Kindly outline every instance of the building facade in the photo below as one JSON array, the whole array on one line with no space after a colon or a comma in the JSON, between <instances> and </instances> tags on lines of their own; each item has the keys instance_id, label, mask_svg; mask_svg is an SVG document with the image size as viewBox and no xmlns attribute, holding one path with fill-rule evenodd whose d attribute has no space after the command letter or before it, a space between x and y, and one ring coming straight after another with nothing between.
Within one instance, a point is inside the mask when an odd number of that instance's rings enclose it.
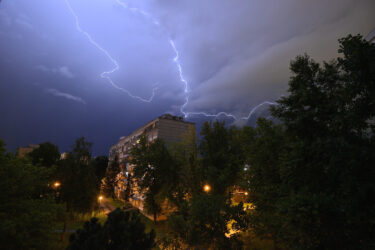
<instances>
[{"instance_id":1,"label":"building facade","mask_svg":"<svg viewBox=\"0 0 375 250\"><path fill-rule=\"evenodd\" d=\"M24 147L19 147L17 150L17 156L21 158L26 156L26 155L30 153L34 150L38 148L39 148L39 144L29 144L28 146Z\"/></svg>"},{"instance_id":2,"label":"building facade","mask_svg":"<svg viewBox=\"0 0 375 250\"><path fill-rule=\"evenodd\" d=\"M119 199L123 199L128 182L128 177L133 175L132 174L134 166L127 163L130 156L131 148L135 146L141 137L145 136L149 142L151 142L158 138L163 140L167 146L175 143L183 141L184 138L192 129L195 133L195 124L190 122L184 121L183 117L173 116L169 114L165 114L147 123L143 126L139 128L129 135L120 138L119 142L112 146L109 153L109 164L117 158L120 164L121 171L117 177L118 184L115 190L115 194ZM130 203L137 208L147 216L150 216L143 212L143 195L135 181L133 181L131 187L131 194L129 198ZM160 221L166 217L163 213L158 218Z\"/></svg>"},{"instance_id":3,"label":"building facade","mask_svg":"<svg viewBox=\"0 0 375 250\"><path fill-rule=\"evenodd\" d=\"M375 43L375 29L373 30L366 36L366 40L372 43Z\"/></svg>"}]
</instances>

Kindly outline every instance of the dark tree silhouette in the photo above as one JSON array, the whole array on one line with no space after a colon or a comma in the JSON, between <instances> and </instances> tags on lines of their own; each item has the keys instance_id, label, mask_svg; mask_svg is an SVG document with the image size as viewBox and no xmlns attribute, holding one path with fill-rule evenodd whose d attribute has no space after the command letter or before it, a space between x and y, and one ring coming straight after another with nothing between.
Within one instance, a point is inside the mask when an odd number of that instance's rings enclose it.
<instances>
[{"instance_id":1,"label":"dark tree silhouette","mask_svg":"<svg viewBox=\"0 0 375 250\"><path fill-rule=\"evenodd\" d=\"M116 209L108 215L108 219L102 227L96 218L91 219L91 221L85 223L84 227L80 229L70 237L70 243L67 249L75 250L88 249L109 249L107 250L118 249L130 250L137 249L145 249L143 250L152 249L155 245L155 234L153 230L148 233L145 232L145 226L141 221L138 212L125 212L120 209Z\"/></svg>"}]
</instances>

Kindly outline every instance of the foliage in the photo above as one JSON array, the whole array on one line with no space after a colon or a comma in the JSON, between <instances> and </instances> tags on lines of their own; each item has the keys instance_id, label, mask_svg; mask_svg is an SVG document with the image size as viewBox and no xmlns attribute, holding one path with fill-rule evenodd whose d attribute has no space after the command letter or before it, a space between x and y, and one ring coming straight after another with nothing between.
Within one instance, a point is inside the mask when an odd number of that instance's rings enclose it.
<instances>
[{"instance_id":1,"label":"foliage","mask_svg":"<svg viewBox=\"0 0 375 250\"><path fill-rule=\"evenodd\" d=\"M192 129L184 136L184 140L181 142L173 144L170 149L171 155L174 161L173 172L174 170L172 186L171 184L168 188L169 190L168 198L174 203L174 205L182 209L185 204L186 197L191 197L202 192L203 180L202 170L199 157L198 156L198 148L197 137L194 129Z\"/></svg>"},{"instance_id":2,"label":"foliage","mask_svg":"<svg viewBox=\"0 0 375 250\"><path fill-rule=\"evenodd\" d=\"M216 194L223 194L228 192L228 188L232 187L235 184L244 165L242 154L242 150L240 142L240 131L234 127L226 128L224 123L217 121L213 123L206 123L203 125L201 133L202 137L199 147L199 152L201 156L203 176L212 187L212 192Z\"/></svg>"},{"instance_id":3,"label":"foliage","mask_svg":"<svg viewBox=\"0 0 375 250\"><path fill-rule=\"evenodd\" d=\"M1 188L0 197L0 244L3 249L46 249L51 247L52 242L51 236L53 229L53 224L63 212L62 206L55 204L53 197L43 195L48 184L48 179L51 174L51 170L40 166L36 167L26 160L15 157L13 154L6 152L4 143L0 139L0 190Z\"/></svg>"},{"instance_id":4,"label":"foliage","mask_svg":"<svg viewBox=\"0 0 375 250\"><path fill-rule=\"evenodd\" d=\"M178 237L183 242L194 248L215 249L241 249L242 245L237 235L228 238L225 234L229 233L228 228L228 224L231 220L235 220L234 227L239 230L244 230L247 226L247 221L246 214L243 210L242 203L236 206L232 206L222 195L206 194L203 194L192 197L188 202L188 216L184 218L179 212L174 213L169 219L169 225L173 228L175 233L174 237Z\"/></svg>"},{"instance_id":5,"label":"foliage","mask_svg":"<svg viewBox=\"0 0 375 250\"><path fill-rule=\"evenodd\" d=\"M46 142L39 145L39 148L34 149L32 152L27 155L31 158L31 160L33 165L40 165L46 167L50 167L56 165L57 161L60 159L60 155L59 150L57 146L51 143L47 142Z\"/></svg>"},{"instance_id":6,"label":"foliage","mask_svg":"<svg viewBox=\"0 0 375 250\"><path fill-rule=\"evenodd\" d=\"M292 77L289 83L289 96L283 97L278 101L278 106L272 108L272 114L282 122L282 127L265 120L259 120L257 129L247 128L246 162L250 165L247 181L251 192L250 197L256 208L252 217L253 226L258 234L265 236L271 235L280 246L293 249L369 249L375 246L373 242L375 229L375 183L375 146L374 127L375 105L375 45L365 42L360 36L349 36L339 40L341 57L328 63L318 64L306 55L297 57L291 64Z\"/></svg>"},{"instance_id":7,"label":"foliage","mask_svg":"<svg viewBox=\"0 0 375 250\"><path fill-rule=\"evenodd\" d=\"M58 179L60 183L58 200L66 204L67 214L69 215L65 218L62 238L63 241L69 219L70 220L73 218L74 214L81 214L91 212L97 205L97 197L99 192L99 188L97 184L97 180L94 172L94 168L90 166L91 147L92 143L86 142L83 137L76 140L76 142L72 149L68 154L67 158L60 161L58 166L57 173Z\"/></svg>"},{"instance_id":8,"label":"foliage","mask_svg":"<svg viewBox=\"0 0 375 250\"><path fill-rule=\"evenodd\" d=\"M240 131L232 127L228 129L223 122L205 123L202 130L202 139L198 149L195 135L190 135L185 142L180 145L176 145L172 151L175 161L178 165L178 183L181 183L171 192L180 193L180 199L175 199L178 209L169 218L169 223L174 232L172 238L176 238L181 241L173 241L174 246L188 245L193 248L216 249L241 249L241 243L237 236L227 237L228 229L228 222L234 221L233 226L240 231L247 227L247 218L241 203L236 206L232 206L231 201L231 195L230 191L236 182L238 175L243 167L243 163L239 139ZM207 193L203 192L203 184L208 184L212 187L211 191ZM201 157L198 156L199 152Z\"/></svg>"},{"instance_id":9,"label":"foliage","mask_svg":"<svg viewBox=\"0 0 375 250\"><path fill-rule=\"evenodd\" d=\"M108 215L108 219L102 227L96 218L94 218L84 224L83 228L78 230L75 234L71 235L70 240L70 244L67 248L72 250L77 249L152 249L155 244L154 242L155 234L153 230L147 234L145 231L145 225L140 221L139 214L134 212L125 212L120 209L116 209Z\"/></svg>"},{"instance_id":10,"label":"foliage","mask_svg":"<svg viewBox=\"0 0 375 250\"><path fill-rule=\"evenodd\" d=\"M123 197L124 201L128 202L130 197L133 195L133 191L132 190L134 186L134 183L132 174L129 172L128 172L126 180L126 185L125 190L123 194Z\"/></svg>"},{"instance_id":11,"label":"foliage","mask_svg":"<svg viewBox=\"0 0 375 250\"><path fill-rule=\"evenodd\" d=\"M118 181L117 176L120 172L121 171L120 166L119 159L118 161L118 156L116 155L113 161L110 162L105 174L105 178L103 182L103 192L109 197L115 198L115 188L117 185Z\"/></svg>"},{"instance_id":12,"label":"foliage","mask_svg":"<svg viewBox=\"0 0 375 250\"><path fill-rule=\"evenodd\" d=\"M76 249L80 249L95 250L104 249L105 241L105 236L102 225L98 221L98 219L94 217L89 221L85 222L82 229L78 229L75 233L70 236L69 241L69 246L66 248L72 250Z\"/></svg>"},{"instance_id":13,"label":"foliage","mask_svg":"<svg viewBox=\"0 0 375 250\"><path fill-rule=\"evenodd\" d=\"M71 152L69 152L67 158L61 161L58 168L59 179L61 183L60 194L60 199L67 204L67 208L68 212L84 213L92 211L92 210L96 204L97 195L99 190L96 184L96 178L92 167L89 165L91 152L91 143L86 142L83 137L76 140L76 142Z\"/></svg>"},{"instance_id":14,"label":"foliage","mask_svg":"<svg viewBox=\"0 0 375 250\"><path fill-rule=\"evenodd\" d=\"M93 158L91 161L91 165L94 169L95 175L97 179L99 187L101 182L101 181L105 176L108 165L108 157L106 156L100 156Z\"/></svg>"},{"instance_id":15,"label":"foliage","mask_svg":"<svg viewBox=\"0 0 375 250\"><path fill-rule=\"evenodd\" d=\"M175 182L176 179L174 175L175 171L173 169L173 160L166 146L162 140L157 139L151 143L148 143L146 138L142 137L136 147L133 147L131 152L132 156L131 163L134 164L134 177L137 181L138 186L140 187L141 191L145 192L145 202L144 206L147 213L153 214L155 223L158 213L160 215L162 203L165 201L166 195L162 192L169 189L165 185L170 185Z\"/></svg>"}]
</instances>

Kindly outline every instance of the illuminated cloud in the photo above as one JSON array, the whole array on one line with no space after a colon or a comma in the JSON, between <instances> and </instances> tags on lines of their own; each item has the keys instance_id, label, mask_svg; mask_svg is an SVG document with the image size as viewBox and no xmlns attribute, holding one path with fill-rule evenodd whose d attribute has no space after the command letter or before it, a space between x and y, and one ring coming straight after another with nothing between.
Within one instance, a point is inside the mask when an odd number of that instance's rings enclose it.
<instances>
[{"instance_id":1,"label":"illuminated cloud","mask_svg":"<svg viewBox=\"0 0 375 250\"><path fill-rule=\"evenodd\" d=\"M67 66L63 66L58 68L53 68L51 69L43 65L38 65L34 67L36 68L35 69L45 72L50 73L57 74L64 77L69 79L73 79L75 76L70 70Z\"/></svg>"},{"instance_id":2,"label":"illuminated cloud","mask_svg":"<svg viewBox=\"0 0 375 250\"><path fill-rule=\"evenodd\" d=\"M240 117L248 116L252 109L265 101L273 101L286 93L290 75L289 62L298 55L306 52L318 61L327 60L337 57L338 39L350 33L365 35L375 27L375 0L369 0L248 0L244 1L212 0L198 1L178 0L149 1L143 0L70 0L71 6L79 20L81 28L100 46L95 46L77 27L76 18L69 10L65 1L19 0L15 1L2 1L0 7L0 90L0 112L5 115L0 127L0 136L21 135L8 140L12 148L28 134L37 140L47 138L46 133L56 135L55 127L60 126L57 139L66 145L82 134L91 136L100 153L106 153L109 147L121 135L127 134L151 119L167 111L182 116L180 110L186 101L185 85L180 76L188 83L189 103L184 107L185 112L213 114L223 112ZM35 121L41 120L47 115L60 124L46 124L42 131L37 121L27 132L14 126L18 117L32 116ZM254 111L248 124L253 125L257 117L267 115L267 104ZM214 116L193 115L188 118L197 123L215 118ZM87 105L82 109L61 102L59 97ZM59 98L48 98L45 91ZM120 5L118 1L126 3L127 9ZM180 68L176 66L176 51ZM44 132L35 136L35 130ZM108 51L113 60L103 52ZM246 123L239 119L236 124ZM107 80L109 75L114 84ZM112 61L118 62L118 69ZM171 47L171 39L176 50ZM143 98L134 98L130 94Z\"/></svg>"},{"instance_id":3,"label":"illuminated cloud","mask_svg":"<svg viewBox=\"0 0 375 250\"><path fill-rule=\"evenodd\" d=\"M55 89L46 89L45 92L54 96L66 98L66 99L78 102L83 104L87 104L86 103L82 98L72 95L68 93L60 92L59 90Z\"/></svg>"},{"instance_id":4,"label":"illuminated cloud","mask_svg":"<svg viewBox=\"0 0 375 250\"><path fill-rule=\"evenodd\" d=\"M57 72L61 75L67 78L70 78L71 79L75 77L73 73L71 72L67 66L63 66L57 69L55 69L55 72Z\"/></svg>"}]
</instances>

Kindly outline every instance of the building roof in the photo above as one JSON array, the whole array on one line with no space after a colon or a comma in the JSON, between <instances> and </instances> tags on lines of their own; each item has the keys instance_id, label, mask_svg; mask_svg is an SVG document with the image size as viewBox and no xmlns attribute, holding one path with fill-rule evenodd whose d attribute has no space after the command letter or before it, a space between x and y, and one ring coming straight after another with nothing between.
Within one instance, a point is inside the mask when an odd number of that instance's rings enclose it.
<instances>
[{"instance_id":1,"label":"building roof","mask_svg":"<svg viewBox=\"0 0 375 250\"><path fill-rule=\"evenodd\" d=\"M170 114L166 113L168 114L164 114L148 122L144 125L135 130L130 134L129 135L120 137L119 141L114 145L111 148L122 142L126 141L130 139L129 137L133 135L134 136L136 136L143 133L145 129L153 123L159 120L171 120L189 124L195 125L195 123L186 121L184 119L182 116L174 116Z\"/></svg>"},{"instance_id":2,"label":"building roof","mask_svg":"<svg viewBox=\"0 0 375 250\"><path fill-rule=\"evenodd\" d=\"M366 40L368 40L370 42L375 42L375 29L374 29L366 36Z\"/></svg>"}]
</instances>

